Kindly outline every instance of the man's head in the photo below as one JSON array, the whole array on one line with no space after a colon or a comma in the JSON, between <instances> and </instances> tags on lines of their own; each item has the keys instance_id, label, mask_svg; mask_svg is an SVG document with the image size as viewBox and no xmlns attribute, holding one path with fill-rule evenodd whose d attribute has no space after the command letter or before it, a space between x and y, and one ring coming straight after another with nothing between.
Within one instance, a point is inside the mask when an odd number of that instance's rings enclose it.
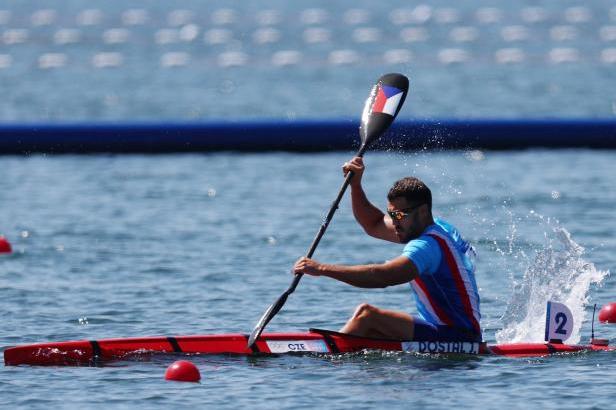
<instances>
[{"instance_id":1,"label":"man's head","mask_svg":"<svg viewBox=\"0 0 616 410\"><path fill-rule=\"evenodd\" d=\"M426 227L434 223L432 215L432 197L430 189L420 180L414 177L405 177L395 182L390 190L388 194L388 213L396 230L396 234L401 242L407 242L420 236Z\"/></svg>"}]
</instances>

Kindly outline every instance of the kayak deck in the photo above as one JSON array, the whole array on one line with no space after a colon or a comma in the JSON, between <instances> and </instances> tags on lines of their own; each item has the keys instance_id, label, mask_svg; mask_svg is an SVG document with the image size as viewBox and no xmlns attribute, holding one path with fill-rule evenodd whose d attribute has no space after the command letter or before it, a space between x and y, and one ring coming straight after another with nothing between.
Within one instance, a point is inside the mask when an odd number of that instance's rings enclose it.
<instances>
[{"instance_id":1,"label":"kayak deck","mask_svg":"<svg viewBox=\"0 0 616 410\"><path fill-rule=\"evenodd\" d=\"M263 333L251 350L247 346L248 334L197 335L193 336L124 338L59 342L25 345L7 348L4 352L4 361L6 366L19 365L86 365L121 359L141 354L162 353L260 355L290 353L317 353L328 354L356 352L366 350L401 351L432 354L497 355L512 357L523 357L544 356L556 353L567 353L585 351L613 351L615 346L603 345L570 345L559 343L524 343L489 345L483 342L429 341L409 341L389 340L359 337L326 330L312 329L308 332L284 333Z\"/></svg>"}]
</instances>

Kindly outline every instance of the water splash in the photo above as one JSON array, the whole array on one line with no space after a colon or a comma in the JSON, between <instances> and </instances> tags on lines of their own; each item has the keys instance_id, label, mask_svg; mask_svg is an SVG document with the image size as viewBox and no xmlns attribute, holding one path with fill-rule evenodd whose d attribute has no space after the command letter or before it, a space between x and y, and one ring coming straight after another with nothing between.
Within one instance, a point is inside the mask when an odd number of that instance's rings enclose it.
<instances>
[{"instance_id":1,"label":"water splash","mask_svg":"<svg viewBox=\"0 0 616 410\"><path fill-rule=\"evenodd\" d=\"M546 301L551 300L566 304L573 314L574 324L572 334L567 343L578 343L580 339L580 330L585 318L585 306L588 302L588 292L591 284L599 284L610 272L598 270L591 262L583 260L584 248L572 240L570 233L562 227L553 227L551 236L546 234L547 246L538 253L534 261L524 274L520 283L514 283L513 292L505 313L502 318L503 328L495 334L498 343L532 342L543 342L546 310Z\"/></svg>"}]
</instances>

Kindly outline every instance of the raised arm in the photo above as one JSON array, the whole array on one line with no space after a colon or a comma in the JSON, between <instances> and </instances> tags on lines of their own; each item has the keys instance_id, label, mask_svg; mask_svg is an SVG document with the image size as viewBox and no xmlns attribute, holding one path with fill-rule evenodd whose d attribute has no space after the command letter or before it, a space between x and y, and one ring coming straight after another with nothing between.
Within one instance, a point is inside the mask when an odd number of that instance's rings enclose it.
<instances>
[{"instance_id":1,"label":"raised arm","mask_svg":"<svg viewBox=\"0 0 616 410\"><path fill-rule=\"evenodd\" d=\"M350 183L351 189L352 210L355 218L367 234L373 237L393 242L400 243L395 231L395 229L389 217L385 215L382 211L371 203L368 199L362 187L362 177L365 168L361 157L354 157L351 161L344 164L343 169L344 174L352 170L355 174Z\"/></svg>"}]
</instances>

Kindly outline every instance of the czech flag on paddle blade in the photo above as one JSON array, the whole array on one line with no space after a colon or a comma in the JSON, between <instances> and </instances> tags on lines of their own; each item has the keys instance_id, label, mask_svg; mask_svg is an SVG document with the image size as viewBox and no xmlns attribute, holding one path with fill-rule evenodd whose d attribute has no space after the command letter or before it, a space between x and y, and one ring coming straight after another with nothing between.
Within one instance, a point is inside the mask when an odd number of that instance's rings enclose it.
<instances>
[{"instance_id":1,"label":"czech flag on paddle blade","mask_svg":"<svg viewBox=\"0 0 616 410\"><path fill-rule=\"evenodd\" d=\"M394 116L403 95L403 91L391 86L384 85L380 85L377 94L373 107L372 112L375 113L384 113L389 115Z\"/></svg>"}]
</instances>

